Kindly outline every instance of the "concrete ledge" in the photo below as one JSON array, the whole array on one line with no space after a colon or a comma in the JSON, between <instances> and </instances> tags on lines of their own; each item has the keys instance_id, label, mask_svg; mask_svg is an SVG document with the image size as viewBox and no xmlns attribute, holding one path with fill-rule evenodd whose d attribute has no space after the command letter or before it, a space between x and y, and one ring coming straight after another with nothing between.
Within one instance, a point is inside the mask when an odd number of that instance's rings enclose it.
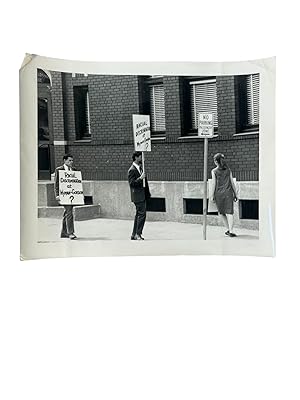
<instances>
[{"instance_id":1,"label":"concrete ledge","mask_svg":"<svg viewBox=\"0 0 300 400\"><path fill-rule=\"evenodd\" d=\"M42 206L46 207L47 206L54 207L58 206L58 203L55 197L54 186L54 182L52 181L39 181L38 184L38 206L42 207ZM92 181L83 181L83 185L84 195L87 196L93 196L94 194L94 182Z\"/></svg>"},{"instance_id":2,"label":"concrete ledge","mask_svg":"<svg viewBox=\"0 0 300 400\"><path fill-rule=\"evenodd\" d=\"M100 212L100 205L84 205L82 206L74 206L74 219L77 221L81 221L93 219L101 217ZM63 206L58 206L54 207L38 207L38 218L48 218L61 219L63 215L64 210Z\"/></svg>"},{"instance_id":3,"label":"concrete ledge","mask_svg":"<svg viewBox=\"0 0 300 400\"><path fill-rule=\"evenodd\" d=\"M191 223L202 223L203 219L203 215L184 214L184 199L199 199L203 198L204 188L203 182L189 181L175 181L171 182L167 181L149 181L152 197L165 198L166 204L166 212L147 212L147 221L167 221ZM127 181L83 181L83 190L85 196L91 196L94 204L101 204L101 214L101 218L128 220L133 220L135 213L135 208L130 199L130 193L129 186ZM54 195L54 183L51 181L43 181L39 183L39 206L43 206L39 212L39 216L46 217L61 218L63 212L56 202ZM240 190L239 199L246 200L259 200L259 182L251 181L243 181L239 182ZM259 220L246 220L240 218L239 207L239 203L234 203L234 226L243 229L259 229ZM208 215L208 224L213 225L221 225L222 222L219 217L212 215ZM100 217L97 213L92 212L86 217L78 213L77 220L91 219ZM45 210L47 207L53 209L52 212ZM59 211L53 211L56 207Z\"/></svg>"}]
</instances>

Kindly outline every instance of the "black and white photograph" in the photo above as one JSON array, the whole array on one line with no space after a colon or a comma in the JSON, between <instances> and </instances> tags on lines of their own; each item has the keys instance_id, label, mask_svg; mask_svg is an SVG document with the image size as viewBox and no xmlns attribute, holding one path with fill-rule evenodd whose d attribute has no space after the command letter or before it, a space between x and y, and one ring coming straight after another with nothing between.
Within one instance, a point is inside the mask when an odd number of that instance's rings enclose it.
<instances>
[{"instance_id":1,"label":"black and white photograph","mask_svg":"<svg viewBox=\"0 0 300 400\"><path fill-rule=\"evenodd\" d=\"M35 2L4 3L2 31L2 189L0 294L1 346L0 400L299 400L300 348L299 306L300 302L299 238L297 213L299 156L297 124L300 84L297 78L299 23L298 3L236 2L134 2L51 2L46 8Z\"/></svg>"},{"instance_id":2,"label":"black and white photograph","mask_svg":"<svg viewBox=\"0 0 300 400\"><path fill-rule=\"evenodd\" d=\"M115 248L114 254L118 255L119 242L130 247L130 254L147 254L150 245L153 255L172 248L173 242L181 241L201 252L209 242L223 251L253 252L261 234L261 120L262 116L261 69L251 65L248 73L216 73L216 68L207 66L196 74L197 66L193 66L193 73L166 73L170 65L156 65L151 75L151 62L145 68L150 73L118 73L90 73L89 69L72 72L40 67L36 68L35 107L37 135L35 139L36 173L37 208L36 241L39 246L65 246L67 252L88 255L90 247L110 240ZM138 69L138 64L131 63L132 69ZM177 69L185 70L183 62ZM174 252L179 248L174 243Z\"/></svg>"}]
</instances>

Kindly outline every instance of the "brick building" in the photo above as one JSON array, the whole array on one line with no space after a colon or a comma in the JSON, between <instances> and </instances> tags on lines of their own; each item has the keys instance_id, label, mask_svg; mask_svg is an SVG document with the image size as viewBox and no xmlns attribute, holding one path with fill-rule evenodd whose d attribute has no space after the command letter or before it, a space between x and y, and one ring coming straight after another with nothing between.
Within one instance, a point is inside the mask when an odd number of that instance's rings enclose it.
<instances>
[{"instance_id":1,"label":"brick building","mask_svg":"<svg viewBox=\"0 0 300 400\"><path fill-rule=\"evenodd\" d=\"M102 217L131 218L134 211L130 203L127 179L127 171L131 163L131 155L134 149L133 140L132 114L148 114L151 120L151 152L145 154L145 166L153 198L149 206L149 219L201 222L203 190L203 140L197 136L197 113L202 112L214 112L215 136L209 140L208 172L214 167L213 155L218 152L224 153L233 174L240 183L240 201L235 213L235 225L258 229L259 131L259 75L216 76L150 76L128 75L87 75L38 70L38 138L39 185L50 185L51 176L56 166L62 164L62 154L71 153L74 157L74 163L82 172L87 203L100 204ZM216 215L209 215L210 223L219 223ZM46 205L55 205L50 198Z\"/></svg>"}]
</instances>

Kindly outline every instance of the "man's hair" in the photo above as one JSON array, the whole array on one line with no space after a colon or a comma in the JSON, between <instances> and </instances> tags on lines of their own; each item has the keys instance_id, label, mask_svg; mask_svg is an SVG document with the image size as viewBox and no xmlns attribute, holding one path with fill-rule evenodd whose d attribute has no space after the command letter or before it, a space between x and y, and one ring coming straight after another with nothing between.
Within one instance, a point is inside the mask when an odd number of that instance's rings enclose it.
<instances>
[{"instance_id":1,"label":"man's hair","mask_svg":"<svg viewBox=\"0 0 300 400\"><path fill-rule=\"evenodd\" d=\"M132 156L132 160L135 161L136 158L142 155L142 152L138 151L135 151Z\"/></svg>"},{"instance_id":2,"label":"man's hair","mask_svg":"<svg viewBox=\"0 0 300 400\"><path fill-rule=\"evenodd\" d=\"M63 157L63 161L67 160L69 157L72 158L74 157L70 154L65 154Z\"/></svg>"}]
</instances>

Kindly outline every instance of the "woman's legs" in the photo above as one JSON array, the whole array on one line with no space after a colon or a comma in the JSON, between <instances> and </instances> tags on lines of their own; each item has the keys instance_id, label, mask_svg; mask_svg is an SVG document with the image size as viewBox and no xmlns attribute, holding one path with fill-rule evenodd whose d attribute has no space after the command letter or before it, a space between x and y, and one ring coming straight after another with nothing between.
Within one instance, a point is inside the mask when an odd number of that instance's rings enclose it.
<instances>
[{"instance_id":1,"label":"woman's legs","mask_svg":"<svg viewBox=\"0 0 300 400\"><path fill-rule=\"evenodd\" d=\"M228 222L227 216L224 214L219 214L225 227L226 227L229 232L230 230L230 228Z\"/></svg>"},{"instance_id":2,"label":"woman's legs","mask_svg":"<svg viewBox=\"0 0 300 400\"><path fill-rule=\"evenodd\" d=\"M232 233L233 225L233 214L226 214L226 220L227 218L229 228L228 229L230 233Z\"/></svg>"}]
</instances>

